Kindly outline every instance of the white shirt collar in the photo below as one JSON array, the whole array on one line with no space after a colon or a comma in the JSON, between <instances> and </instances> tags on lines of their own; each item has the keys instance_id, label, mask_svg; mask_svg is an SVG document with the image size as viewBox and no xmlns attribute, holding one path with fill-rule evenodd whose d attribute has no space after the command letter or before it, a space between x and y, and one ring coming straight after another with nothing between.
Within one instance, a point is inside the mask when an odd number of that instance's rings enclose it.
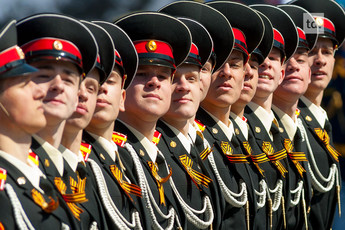
<instances>
[{"instance_id":1,"label":"white shirt collar","mask_svg":"<svg viewBox=\"0 0 345 230\"><path fill-rule=\"evenodd\" d=\"M326 111L321 107L316 105L310 101L310 100L303 96L300 98L302 101L308 108L315 117L317 121L321 126L323 128L324 128L325 122L328 118Z\"/></svg>"},{"instance_id":2,"label":"white shirt collar","mask_svg":"<svg viewBox=\"0 0 345 230\"><path fill-rule=\"evenodd\" d=\"M188 135L190 140L192 144L194 144L196 140L196 135L198 134L195 132L199 131L201 134L201 130L200 132L199 128L197 128L194 126L192 125L194 124L189 124L189 128Z\"/></svg>"},{"instance_id":3,"label":"white shirt collar","mask_svg":"<svg viewBox=\"0 0 345 230\"><path fill-rule=\"evenodd\" d=\"M239 127L246 140L248 140L248 128L247 123L234 113L232 112L231 111L230 115L234 120L234 121Z\"/></svg>"},{"instance_id":4,"label":"white shirt collar","mask_svg":"<svg viewBox=\"0 0 345 230\"><path fill-rule=\"evenodd\" d=\"M40 169L29 160L26 162L29 164L26 164L13 156L5 152L0 150L0 156L13 165L20 171L21 171L34 187L42 193L43 193L43 189L42 191L39 186L41 176L45 177L45 176Z\"/></svg>"},{"instance_id":5,"label":"white shirt collar","mask_svg":"<svg viewBox=\"0 0 345 230\"><path fill-rule=\"evenodd\" d=\"M288 136L290 140L293 140L297 130L297 116L295 117L295 121L288 115L278 108L277 106L273 105L272 104L272 109L275 111L278 116L279 119L282 123Z\"/></svg>"},{"instance_id":6,"label":"white shirt collar","mask_svg":"<svg viewBox=\"0 0 345 230\"><path fill-rule=\"evenodd\" d=\"M116 158L116 156L115 152L118 151L118 148L116 144L112 141L110 141L106 139L105 138L89 132L90 135L103 147L114 162L115 162Z\"/></svg>"},{"instance_id":7,"label":"white shirt collar","mask_svg":"<svg viewBox=\"0 0 345 230\"><path fill-rule=\"evenodd\" d=\"M207 111L205 110L219 126L227 137L229 141L231 141L234 131L233 125L231 121L230 120L229 118L229 123L230 125L228 126L224 124L224 123Z\"/></svg>"},{"instance_id":8,"label":"white shirt collar","mask_svg":"<svg viewBox=\"0 0 345 230\"><path fill-rule=\"evenodd\" d=\"M53 162L58 171L61 177L63 175L64 165L63 161L63 157L60 151L47 142L37 135L33 135L33 137L41 146L46 152L49 156Z\"/></svg>"},{"instance_id":9,"label":"white shirt collar","mask_svg":"<svg viewBox=\"0 0 345 230\"><path fill-rule=\"evenodd\" d=\"M121 121L136 137L140 142L143 146L148 154L151 160L154 162L156 161L157 153L158 153L158 149L154 143L152 143L152 141L147 139L144 135L131 126L126 123L122 121Z\"/></svg>"},{"instance_id":10,"label":"white shirt collar","mask_svg":"<svg viewBox=\"0 0 345 230\"><path fill-rule=\"evenodd\" d=\"M174 127L164 121L161 122L163 122L172 130L184 147L187 151L189 154L191 149L191 144L193 144L193 142L191 142L190 138L187 137Z\"/></svg>"},{"instance_id":11,"label":"white shirt collar","mask_svg":"<svg viewBox=\"0 0 345 230\"><path fill-rule=\"evenodd\" d=\"M69 149L65 148L64 146L60 145L59 147L59 151L61 152L63 157L67 162L68 164L75 173L78 165L78 164L81 160L78 153L78 155L77 155Z\"/></svg>"}]
</instances>

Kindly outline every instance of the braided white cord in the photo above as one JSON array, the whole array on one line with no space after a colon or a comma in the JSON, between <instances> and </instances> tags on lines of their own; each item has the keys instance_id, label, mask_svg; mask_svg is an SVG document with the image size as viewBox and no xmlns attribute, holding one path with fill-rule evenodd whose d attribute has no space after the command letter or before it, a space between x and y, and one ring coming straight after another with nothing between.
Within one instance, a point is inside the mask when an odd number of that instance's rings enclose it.
<instances>
[{"instance_id":1,"label":"braided white cord","mask_svg":"<svg viewBox=\"0 0 345 230\"><path fill-rule=\"evenodd\" d=\"M110 196L104 177L101 169L97 163L93 160L88 158L88 162L90 162L91 167L94 173L96 179L98 190L99 190L101 199L104 206L109 215L112 219L113 223L120 229L128 229L128 230L132 228L138 229L142 229L142 227L140 223L139 216L136 211L132 213L132 223L129 223L126 219L117 208Z\"/></svg>"},{"instance_id":2,"label":"braided white cord","mask_svg":"<svg viewBox=\"0 0 345 230\"><path fill-rule=\"evenodd\" d=\"M337 177L337 179L338 179L338 170L336 164L331 165L329 174L327 178L325 178L319 170L317 166L311 146L305 129L300 118L298 118L298 126L300 129L302 136L305 139L309 152L311 162L308 162L308 167L312 180L312 184L314 188L318 191L323 193L328 192L333 188L335 178ZM318 181L311 166L311 164L312 164L316 174L321 180L321 182ZM328 183L326 184L328 185L324 186L320 183ZM337 184L341 183L337 180Z\"/></svg>"},{"instance_id":3,"label":"braided white cord","mask_svg":"<svg viewBox=\"0 0 345 230\"><path fill-rule=\"evenodd\" d=\"M132 146L128 143L126 143L124 147L128 150L132 157L135 167L142 193L142 197L143 197L146 204L145 206L148 210L153 224L152 228L155 229L163 230L163 229L158 222L153 209L152 205L152 203L159 215L165 219L168 219L168 225L166 229L170 230L174 227L174 223L175 215L176 215L176 219L178 219L177 215L174 209L169 207L169 211L167 215L166 215L161 211L154 198L145 176L144 171L140 162L140 160L136 152ZM177 224L181 227L178 220L177 220Z\"/></svg>"},{"instance_id":4,"label":"braided white cord","mask_svg":"<svg viewBox=\"0 0 345 230\"><path fill-rule=\"evenodd\" d=\"M5 184L5 188L8 195L14 211L14 217L17 225L20 230L33 230L35 229L32 225L25 212L13 188L10 184Z\"/></svg>"},{"instance_id":5,"label":"braided white cord","mask_svg":"<svg viewBox=\"0 0 345 230\"><path fill-rule=\"evenodd\" d=\"M271 199L271 195L269 194L273 193L274 195L274 200L271 201L273 201L272 210L273 212L277 211L281 203L282 191L283 185L283 181L280 179L279 179L274 189L271 190L267 185L267 195L269 199Z\"/></svg>"},{"instance_id":6,"label":"braided white cord","mask_svg":"<svg viewBox=\"0 0 345 230\"><path fill-rule=\"evenodd\" d=\"M301 179L298 183L298 184L295 190L290 190L291 195L296 194L294 197L294 199L291 199L290 207L293 207L297 205L300 201L301 196L303 189L303 182Z\"/></svg>"},{"instance_id":7,"label":"braided white cord","mask_svg":"<svg viewBox=\"0 0 345 230\"><path fill-rule=\"evenodd\" d=\"M187 218L192 224L200 229L204 229L208 227L212 224L214 217L214 215L211 203L209 198L206 194L203 199L203 205L204 203L202 210L199 211L194 209L187 204L183 199L179 193L174 183L172 178L170 178L169 181L172 188L179 201L182 208L185 212ZM207 220L205 221L200 219L196 214L203 214L204 212Z\"/></svg>"},{"instance_id":8,"label":"braided white cord","mask_svg":"<svg viewBox=\"0 0 345 230\"><path fill-rule=\"evenodd\" d=\"M258 191L254 189L255 194L258 196L257 203L257 205L258 209L259 209L265 206L266 200L267 189L267 185L264 179L262 179L259 183L259 185L260 191Z\"/></svg>"},{"instance_id":9,"label":"braided white cord","mask_svg":"<svg viewBox=\"0 0 345 230\"><path fill-rule=\"evenodd\" d=\"M233 206L238 208L244 206L246 203L248 199L247 198L247 191L246 184L243 182L240 184L241 190L239 193L235 193L228 189L221 177L218 171L216 164L214 160L213 153L209 153L208 159L215 174L221 190L224 197L227 202Z\"/></svg>"}]
</instances>

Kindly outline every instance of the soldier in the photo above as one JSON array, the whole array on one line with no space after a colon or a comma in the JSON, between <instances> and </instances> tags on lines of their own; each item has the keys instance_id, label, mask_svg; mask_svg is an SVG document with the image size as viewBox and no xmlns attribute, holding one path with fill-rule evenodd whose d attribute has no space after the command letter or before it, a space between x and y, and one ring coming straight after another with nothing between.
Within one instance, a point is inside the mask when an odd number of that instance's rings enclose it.
<instances>
[{"instance_id":1,"label":"soldier","mask_svg":"<svg viewBox=\"0 0 345 230\"><path fill-rule=\"evenodd\" d=\"M302 136L306 139L310 156L309 169L312 178L313 190L313 196L311 201L310 216L311 229L331 229L337 202L340 208L340 178L338 156L341 154L334 149L332 141L332 137L331 126L326 113L320 106L323 97L323 93L329 82L332 76L335 61L334 56L335 51L343 44L345 36L344 20L345 16L343 8L334 1L307 1L294 1L293 4L303 7L313 15L318 26L319 34L315 47L310 51L308 60L311 68L311 81L306 92L301 98L297 107L301 110L300 116L303 121L303 127L301 127Z\"/></svg>"},{"instance_id":2,"label":"soldier","mask_svg":"<svg viewBox=\"0 0 345 230\"><path fill-rule=\"evenodd\" d=\"M0 97L0 117L1 115L0 138L1 147L0 154L0 170L1 174L0 193L1 207L0 216L0 229L7 229L45 228L58 229L66 229L75 228L73 220L65 211L66 207L59 199L52 186L47 182L42 172L29 158L33 158L37 160L36 155L30 151L31 140L31 136L46 126L46 120L44 114L42 101L45 96L44 90L34 83L30 74L38 70L26 64L24 54L17 44L17 40L16 21L11 21L2 29L0 37L0 63L1 61L0 86L1 90Z\"/></svg>"},{"instance_id":3,"label":"soldier","mask_svg":"<svg viewBox=\"0 0 345 230\"><path fill-rule=\"evenodd\" d=\"M101 200L98 194L97 187L95 183L95 177L90 167L88 160L91 146L89 146L85 143L82 143L82 139L83 129L86 128L90 121L95 110L99 86L104 83L112 71L115 63L115 55L113 41L106 31L100 27L90 22L82 21L82 23L90 29L96 39L99 50L98 55L97 62L95 66L85 78L81 82L78 95L80 96L76 110L66 122L61 142L59 149L62 153L63 158L66 160L71 169L83 179L86 178L85 184L85 191L88 202L82 203L81 206L87 210L96 222L99 229L107 229L108 227L105 219L104 210L106 206L102 206Z\"/></svg>"},{"instance_id":4,"label":"soldier","mask_svg":"<svg viewBox=\"0 0 345 230\"><path fill-rule=\"evenodd\" d=\"M273 45L273 28L271 23L267 17L258 11L257 12L263 21L264 25L264 35L258 47L252 52L249 60L246 66L244 81L244 86L241 92L240 98L231 106L231 114L230 112L231 120L234 125L234 129L237 139L241 145L242 152L246 155L251 167L253 182L252 188L254 189L254 193L256 197L256 203L251 204L253 213L252 222L252 229L268 229L267 220L266 193L267 185L264 171L262 168L262 164L268 164L269 160L264 152L263 153L255 141L253 133L247 124L247 120L245 116L243 116L245 107L252 99L256 91L258 80L258 72L260 63L261 65L271 50Z\"/></svg>"},{"instance_id":5,"label":"soldier","mask_svg":"<svg viewBox=\"0 0 345 230\"><path fill-rule=\"evenodd\" d=\"M213 207L220 205L212 201L212 197L217 197L218 195L214 189L209 173L201 161L197 147L195 146L196 138L200 138L197 134L195 129L190 123L190 119L194 117L199 106L200 94L200 86L199 75L202 67L210 57L213 47L212 40L207 30L199 23L191 19L178 17L189 29L192 35L192 47L187 59L176 70L172 84L172 95L170 107L168 111L157 123L157 130L161 135L160 141L157 142L157 146L164 156L173 173L169 182L171 185L179 203L186 214L182 216L183 229L203 229L208 228L212 225L214 218L214 212ZM202 138L200 141L203 144Z\"/></svg>"},{"instance_id":6,"label":"soldier","mask_svg":"<svg viewBox=\"0 0 345 230\"><path fill-rule=\"evenodd\" d=\"M274 35L273 47L269 54L264 61L259 67L259 74L258 85L254 96L252 100L245 109L244 114L246 118L257 144L270 160L269 164L260 164L261 168L264 170L267 184L267 215L268 213L267 226L271 229L282 229L286 228L285 203L285 199L290 200L288 189L289 183L287 154L282 145L277 122L271 109L273 93L284 77L284 71L282 68L284 61L288 60L295 51L298 40L297 30L291 18L283 11L276 7L268 5L252 5L251 8L261 12L269 19L273 27Z\"/></svg>"},{"instance_id":7,"label":"soldier","mask_svg":"<svg viewBox=\"0 0 345 230\"><path fill-rule=\"evenodd\" d=\"M152 141L154 137L155 129L157 120L168 111L170 105L171 95L171 83L177 66L181 64L188 56L191 46L191 36L187 27L179 20L164 14L152 12L143 12L141 13L135 13L117 20L115 24L122 28L129 36L133 41L139 57L139 66L133 81L126 91L125 112L120 112L119 119L115 124L115 130L126 135L128 144L124 145L128 150L134 164L132 166L135 170L134 174L138 180L142 193L142 198L144 201L151 218L150 220L152 228L165 228L170 229L182 226L180 222L182 213L181 207L177 205L173 192L168 181L174 171L168 166L163 154L157 148Z\"/></svg>"},{"instance_id":8,"label":"soldier","mask_svg":"<svg viewBox=\"0 0 345 230\"><path fill-rule=\"evenodd\" d=\"M97 175L96 180L97 189L107 213L108 224L110 229L146 229L150 227L149 219L145 212L141 198L141 190L130 168L123 159L125 156L123 147L126 142L125 136L119 133L114 132L114 124L120 110L123 110L123 105L125 97L125 90L131 82L135 74L138 63L138 58L133 44L127 34L118 27L113 24L105 22L93 22L104 29L109 33L116 48L112 48L112 52L114 56L112 60L115 61L115 66L111 69L111 73L109 77L100 87L96 100L96 107L91 120L83 134L83 141L90 146L91 150L89 163L91 164L93 173ZM109 62L111 60L103 60Z\"/></svg>"},{"instance_id":9,"label":"soldier","mask_svg":"<svg viewBox=\"0 0 345 230\"><path fill-rule=\"evenodd\" d=\"M79 87L82 77L88 74L95 64L98 52L98 48L95 40L92 34L82 23L75 19L63 15L51 14L38 14L20 20L17 24L18 35L19 39L18 42L26 55L26 60L40 71L33 74L33 80L43 88L47 94L43 100L43 107L45 116L47 120L47 126L34 135L31 148L39 156L39 166L50 181L61 194L81 228L88 229L96 224L93 220L91 213L84 210L80 204L88 201L85 192L85 178L83 179L73 171L63 157L61 153L58 149L59 148L66 120L71 116L76 109L78 101L78 93Z\"/></svg>"},{"instance_id":10,"label":"soldier","mask_svg":"<svg viewBox=\"0 0 345 230\"><path fill-rule=\"evenodd\" d=\"M298 128L298 113L297 106L299 98L303 95L307 88L310 81L310 68L308 62L308 52L313 49L317 38L317 31L306 34L303 29L303 23L307 20L315 23L313 17L307 11L300 7L291 5L283 5L278 7L284 10L292 19L297 27L299 37L299 41L297 49L293 56L284 65L285 74L284 79L274 92L272 109L281 128L280 133L282 138L282 142L287 152L290 166L289 176L290 185L291 201L286 202L291 204L286 207L287 225L288 229L303 229L308 227L307 209L310 205L311 195L311 182L307 162L307 150L305 141L302 140L300 131Z\"/></svg>"}]
</instances>

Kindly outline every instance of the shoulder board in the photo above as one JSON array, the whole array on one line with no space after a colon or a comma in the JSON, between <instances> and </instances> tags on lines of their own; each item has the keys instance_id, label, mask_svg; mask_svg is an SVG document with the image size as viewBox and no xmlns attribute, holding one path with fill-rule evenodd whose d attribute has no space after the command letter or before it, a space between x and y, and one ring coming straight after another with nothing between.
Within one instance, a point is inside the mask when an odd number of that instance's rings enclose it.
<instances>
[{"instance_id":1,"label":"shoulder board","mask_svg":"<svg viewBox=\"0 0 345 230\"><path fill-rule=\"evenodd\" d=\"M113 132L112 139L114 142L116 144L121 147L125 147L124 146L127 140L127 136L124 134L117 132Z\"/></svg>"},{"instance_id":2,"label":"shoulder board","mask_svg":"<svg viewBox=\"0 0 345 230\"><path fill-rule=\"evenodd\" d=\"M29 151L28 160L35 164L37 166L39 166L39 158L37 154L36 154L30 149Z\"/></svg>"},{"instance_id":3,"label":"shoulder board","mask_svg":"<svg viewBox=\"0 0 345 230\"><path fill-rule=\"evenodd\" d=\"M195 119L194 121L197 126L200 130L201 132L205 132L204 131L206 127L206 126L199 121Z\"/></svg>"},{"instance_id":4,"label":"shoulder board","mask_svg":"<svg viewBox=\"0 0 345 230\"><path fill-rule=\"evenodd\" d=\"M159 142L161 137L161 133L159 131L155 130L154 135L152 141L156 146Z\"/></svg>"},{"instance_id":5,"label":"shoulder board","mask_svg":"<svg viewBox=\"0 0 345 230\"><path fill-rule=\"evenodd\" d=\"M80 146L80 152L82 153L84 161L86 162L87 161L90 154L91 153L92 145L84 142L82 142Z\"/></svg>"},{"instance_id":6,"label":"shoulder board","mask_svg":"<svg viewBox=\"0 0 345 230\"><path fill-rule=\"evenodd\" d=\"M7 176L7 171L5 169L1 168L0 169L0 191L4 190L6 180Z\"/></svg>"}]
</instances>

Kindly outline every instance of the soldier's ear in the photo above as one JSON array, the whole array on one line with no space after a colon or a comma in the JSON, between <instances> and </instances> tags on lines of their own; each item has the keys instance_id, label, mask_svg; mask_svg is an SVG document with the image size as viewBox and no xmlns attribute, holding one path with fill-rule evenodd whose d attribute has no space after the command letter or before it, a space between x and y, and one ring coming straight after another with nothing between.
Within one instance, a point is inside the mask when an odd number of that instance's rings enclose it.
<instances>
[{"instance_id":1,"label":"soldier's ear","mask_svg":"<svg viewBox=\"0 0 345 230\"><path fill-rule=\"evenodd\" d=\"M125 107L124 103L125 105L126 94L126 90L122 89L121 94L120 102L119 106L119 110L120 112L124 112L125 111Z\"/></svg>"}]
</instances>

